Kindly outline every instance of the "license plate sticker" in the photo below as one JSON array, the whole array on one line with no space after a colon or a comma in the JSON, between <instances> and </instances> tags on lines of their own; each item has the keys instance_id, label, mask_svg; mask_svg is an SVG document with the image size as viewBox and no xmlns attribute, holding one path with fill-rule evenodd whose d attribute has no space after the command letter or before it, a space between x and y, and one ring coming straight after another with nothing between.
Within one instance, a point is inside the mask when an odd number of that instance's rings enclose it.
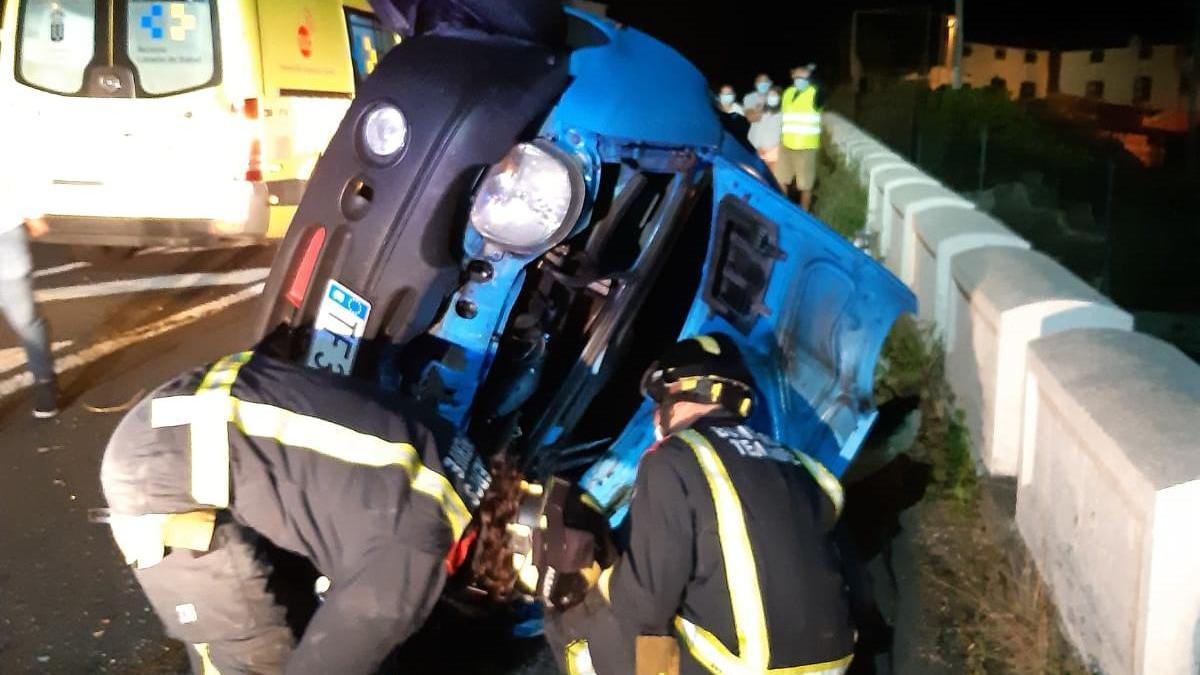
<instances>
[{"instance_id":1,"label":"license plate sticker","mask_svg":"<svg viewBox=\"0 0 1200 675\"><path fill-rule=\"evenodd\" d=\"M334 279L327 284L314 326L314 334L307 358L307 367L327 370L340 375L349 375L352 370L371 310L371 304Z\"/></svg>"}]
</instances>

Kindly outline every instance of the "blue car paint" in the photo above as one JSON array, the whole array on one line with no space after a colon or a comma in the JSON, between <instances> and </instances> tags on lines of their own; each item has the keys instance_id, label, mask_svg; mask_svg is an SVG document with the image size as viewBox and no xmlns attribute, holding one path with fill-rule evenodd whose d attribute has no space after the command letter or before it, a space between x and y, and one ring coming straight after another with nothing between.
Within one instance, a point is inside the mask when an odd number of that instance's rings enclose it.
<instances>
[{"instance_id":1,"label":"blue car paint","mask_svg":"<svg viewBox=\"0 0 1200 675\"><path fill-rule=\"evenodd\" d=\"M609 39L607 44L582 48L572 53L570 67L574 79L538 134L578 157L584 167L589 206L596 190L599 163L639 157L643 150L688 153L712 171L715 210L725 197L740 199L779 227L779 245L787 256L776 264L763 301L770 313L757 319L746 335L716 315L700 296L695 299L680 338L716 331L728 334L740 344L757 381L760 401L749 423L822 461L836 475L842 475L860 449L876 416L871 400L874 368L883 341L899 313L915 311L915 298L893 275L824 225L786 200L758 156L722 128L702 74L674 50L642 33L569 9L576 18L589 22ZM538 256L494 258L495 276L487 282L468 282L450 301L471 300L479 309L475 319L462 319L452 309L432 333L462 351L453 368L441 363L431 364L453 396L441 412L464 428L476 393L486 376L523 281L525 267ZM624 519L639 460L654 441L651 404L645 401L608 451L584 476L581 486L609 511L614 525ZM481 239L469 228L464 247L469 258L483 254ZM706 259L701 288L705 287L712 272ZM558 428L546 442L554 442L563 430ZM671 105L650 105L645 102L665 100ZM589 222L586 209L579 228Z\"/></svg>"},{"instance_id":2,"label":"blue car paint","mask_svg":"<svg viewBox=\"0 0 1200 675\"><path fill-rule=\"evenodd\" d=\"M684 146L696 148L716 148L721 144L722 131L705 78L695 67L674 49L635 29L618 27L613 22L572 9L566 9L573 17L589 23L608 38L607 44L581 48L572 53L569 67L573 80L548 119L546 127L557 134L573 129L589 130L612 139L661 146Z\"/></svg>"},{"instance_id":3,"label":"blue car paint","mask_svg":"<svg viewBox=\"0 0 1200 675\"><path fill-rule=\"evenodd\" d=\"M719 156L713 160L715 218L723 199L738 199L779 228L778 246L786 257L776 261L762 302L769 314L759 317L745 334L714 313L702 296L696 299L682 329L681 338L714 332L730 335L743 351L758 388L758 403L749 424L818 459L836 475L841 477L857 454L877 416L872 403L874 371L881 347L894 321L904 312L916 312L916 299L900 281L850 243L731 161ZM646 401L606 455L586 473L581 483L591 496L609 511L614 525L623 519L639 459L653 443L652 406ZM707 262L700 287L707 287L712 270ZM709 251L717 244L715 227Z\"/></svg>"}]
</instances>

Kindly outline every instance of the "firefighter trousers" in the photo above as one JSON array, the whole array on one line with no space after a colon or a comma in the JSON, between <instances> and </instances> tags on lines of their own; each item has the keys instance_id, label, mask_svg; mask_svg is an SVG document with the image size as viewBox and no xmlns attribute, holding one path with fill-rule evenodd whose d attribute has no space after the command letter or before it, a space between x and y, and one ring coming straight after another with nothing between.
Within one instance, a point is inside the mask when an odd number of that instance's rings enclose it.
<instances>
[{"instance_id":1,"label":"firefighter trousers","mask_svg":"<svg viewBox=\"0 0 1200 675\"><path fill-rule=\"evenodd\" d=\"M597 589L591 589L582 603L564 611L547 610L544 625L546 639L555 656L561 671L570 675L628 675L635 672L635 637L624 630L611 607Z\"/></svg>"},{"instance_id":2,"label":"firefighter trousers","mask_svg":"<svg viewBox=\"0 0 1200 675\"><path fill-rule=\"evenodd\" d=\"M208 552L174 549L158 564L134 572L150 603L163 623L167 635L186 643L193 672L197 675L271 675L283 673L287 660L295 645L294 633L288 623L287 608L277 599L272 583L272 566L267 557L267 545L257 533L236 523L219 521Z\"/></svg>"}]
</instances>

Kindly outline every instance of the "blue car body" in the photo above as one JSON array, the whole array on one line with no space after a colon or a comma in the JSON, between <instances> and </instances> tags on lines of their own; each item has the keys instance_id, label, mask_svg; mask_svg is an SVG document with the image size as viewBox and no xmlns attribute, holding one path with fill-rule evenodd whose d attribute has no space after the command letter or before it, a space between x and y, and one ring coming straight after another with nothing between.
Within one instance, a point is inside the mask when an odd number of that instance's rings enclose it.
<instances>
[{"instance_id":1,"label":"blue car body","mask_svg":"<svg viewBox=\"0 0 1200 675\"><path fill-rule=\"evenodd\" d=\"M872 401L873 373L884 339L900 313L915 311L915 297L894 276L829 228L787 200L774 185L760 159L724 129L713 107L703 75L673 49L641 32L574 10L567 11L606 36L606 43L573 51L570 63L572 81L539 133L593 167L632 154L692 152L712 176L716 219L723 209L739 209L776 226L775 259L769 269L769 280L752 316L733 323L716 311L704 296L695 297L678 338L716 332L731 335L743 350L756 377L760 402L751 425L815 457L839 477L855 458L876 416ZM454 369L432 364L460 397L442 406L443 415L465 426L474 387L482 380L495 353L495 334L505 326L530 258L509 258L498 264L494 281L463 288L455 299L473 301L489 319L466 321L451 315L434 329L437 336L464 349L473 365ZM653 443L652 406L645 402L601 459L583 476L582 485L597 502L610 510L614 522L621 521L640 457ZM647 116L641 101L670 101ZM469 258L483 243L476 238L465 243ZM555 427L542 442L554 443L563 429ZM704 288L712 271L710 255L700 285ZM597 179L594 171L584 171L591 190ZM709 251L717 248L714 231Z\"/></svg>"},{"instance_id":2,"label":"blue car body","mask_svg":"<svg viewBox=\"0 0 1200 675\"><path fill-rule=\"evenodd\" d=\"M447 29L407 41L388 54L361 90L316 170L268 281L261 327L265 334L281 323L300 336L312 326L324 289L334 282L375 307L363 331L364 351L353 372L426 400L479 444L519 449L540 473L568 468L617 524L623 519L640 458L653 443L652 409L637 391L636 377L667 343L694 335L722 331L740 345L755 376L758 396L751 425L818 459L839 476L851 465L874 421L873 374L885 337L899 314L916 310L908 289L868 256L785 198L756 154L717 111L704 76L675 50L639 31L569 9L566 49ZM513 142L547 144L579 170L579 215L563 238L532 252L497 251L461 214L487 165L498 161ZM412 119L410 144L394 162L364 162L359 134L365 114L382 104L395 106ZM380 0L377 7L396 29L418 24L420 3ZM500 11L484 0L470 0L474 14ZM549 2L543 9L553 24L559 6ZM511 345L523 329L527 342Z\"/></svg>"}]
</instances>

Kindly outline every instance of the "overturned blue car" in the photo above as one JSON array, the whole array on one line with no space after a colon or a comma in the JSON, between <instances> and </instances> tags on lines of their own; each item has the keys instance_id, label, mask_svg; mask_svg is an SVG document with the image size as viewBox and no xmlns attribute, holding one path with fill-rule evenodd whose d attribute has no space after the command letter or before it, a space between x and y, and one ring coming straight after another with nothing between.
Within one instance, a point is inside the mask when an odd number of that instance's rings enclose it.
<instances>
[{"instance_id":1,"label":"overturned blue car","mask_svg":"<svg viewBox=\"0 0 1200 675\"><path fill-rule=\"evenodd\" d=\"M441 3L379 0L374 8L390 27L405 36L365 83L314 173L267 284L260 331L285 331L293 358L426 401L464 430L484 452L507 450L523 458L530 475L569 474L620 524L640 457L653 441L650 405L639 392L639 376L665 347L681 338L716 331L732 337L747 355L760 391L752 424L820 460L838 476L852 464L876 416L872 395L873 369L894 319L915 307L910 292L873 260L782 196L766 169L715 108L704 77L677 52L639 31L547 2L468 0Z\"/></svg>"}]
</instances>

